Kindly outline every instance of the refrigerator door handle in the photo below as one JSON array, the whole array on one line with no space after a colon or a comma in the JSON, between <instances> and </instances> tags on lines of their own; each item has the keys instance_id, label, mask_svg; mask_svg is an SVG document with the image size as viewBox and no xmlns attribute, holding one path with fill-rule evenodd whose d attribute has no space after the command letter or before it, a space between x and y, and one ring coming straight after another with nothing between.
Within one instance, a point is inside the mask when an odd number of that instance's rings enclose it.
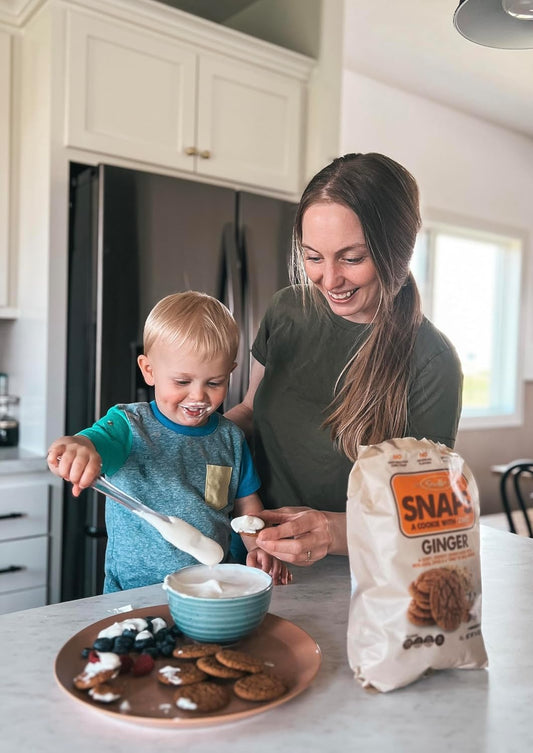
<instances>
[{"instance_id":1,"label":"refrigerator door handle","mask_svg":"<svg viewBox=\"0 0 533 753\"><path fill-rule=\"evenodd\" d=\"M223 253L225 272L225 294L222 298L233 315L239 328L240 334L240 339L237 357L237 366L231 375L227 398L223 409L227 410L240 402L244 396L242 386L244 369L246 365L244 361L245 347L245 324L243 320L243 302L242 267L237 244L235 224L229 223L223 228Z\"/></svg>"},{"instance_id":2,"label":"refrigerator door handle","mask_svg":"<svg viewBox=\"0 0 533 753\"><path fill-rule=\"evenodd\" d=\"M243 316L243 337L244 341L243 354L243 365L242 386L243 394L247 391L249 383L250 361L250 355L254 337L254 313L256 304L254 294L254 288L251 281L255 279L256 272L253 268L252 263L252 255L247 253L249 229L244 225L241 230L240 243L240 256L242 260L242 284Z\"/></svg>"}]
</instances>

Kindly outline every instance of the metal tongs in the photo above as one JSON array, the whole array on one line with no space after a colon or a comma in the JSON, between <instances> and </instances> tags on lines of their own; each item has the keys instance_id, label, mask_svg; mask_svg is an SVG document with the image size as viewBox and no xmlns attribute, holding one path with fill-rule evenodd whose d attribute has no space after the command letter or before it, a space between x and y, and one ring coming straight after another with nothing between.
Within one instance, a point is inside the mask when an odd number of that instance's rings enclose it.
<instances>
[{"instance_id":1,"label":"metal tongs","mask_svg":"<svg viewBox=\"0 0 533 753\"><path fill-rule=\"evenodd\" d=\"M92 488L135 512L140 512L154 516L165 522L171 522L169 517L150 508L135 498L129 495L112 484L102 476L99 476L91 485Z\"/></svg>"}]
</instances>

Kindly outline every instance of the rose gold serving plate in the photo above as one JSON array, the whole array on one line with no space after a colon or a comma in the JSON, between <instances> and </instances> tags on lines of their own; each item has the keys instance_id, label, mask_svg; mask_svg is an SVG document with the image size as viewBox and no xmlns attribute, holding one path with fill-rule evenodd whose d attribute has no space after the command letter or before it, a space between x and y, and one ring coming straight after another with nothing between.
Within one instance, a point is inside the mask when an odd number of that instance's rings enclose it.
<instances>
[{"instance_id":1,"label":"rose gold serving plate","mask_svg":"<svg viewBox=\"0 0 533 753\"><path fill-rule=\"evenodd\" d=\"M284 681L288 689L283 696L268 702L251 702L240 699L233 694L229 705L216 712L202 714L178 709L173 701L176 687L164 685L157 680L157 671L160 667L177 662L173 657L162 657L155 660L155 668L150 674L142 677L135 677L130 674L120 675L110 683L121 695L120 699L108 704L94 701L87 692L74 687L73 678L82 671L88 661L80 656L83 649L91 646L101 630L115 622L134 617L158 616L164 618L169 626L172 622L167 605L159 605L105 618L83 629L68 640L58 653L55 663L55 677L61 688L73 699L88 706L105 715L137 724L171 727L195 727L231 722L261 713L287 702L305 690L311 683L318 671L321 663L321 652L317 643L302 629L290 621L269 613L255 631L231 647L250 652L265 661L267 670L271 670Z\"/></svg>"}]
</instances>

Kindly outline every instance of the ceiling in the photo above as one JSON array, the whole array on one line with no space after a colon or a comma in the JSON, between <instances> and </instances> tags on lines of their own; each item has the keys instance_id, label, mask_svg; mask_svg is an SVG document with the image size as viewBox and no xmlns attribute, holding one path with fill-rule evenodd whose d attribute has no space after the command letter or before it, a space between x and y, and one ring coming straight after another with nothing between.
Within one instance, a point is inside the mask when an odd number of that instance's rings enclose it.
<instances>
[{"instance_id":1,"label":"ceiling","mask_svg":"<svg viewBox=\"0 0 533 753\"><path fill-rule=\"evenodd\" d=\"M504 50L487 48L466 40L453 26L453 14L460 0L387 0L383 2L368 0L344 0L345 65L355 71L391 85L459 109L533 138L533 50ZM263 4L269 0L160 0L166 3L216 22L223 23L257 1Z\"/></svg>"},{"instance_id":2,"label":"ceiling","mask_svg":"<svg viewBox=\"0 0 533 753\"><path fill-rule=\"evenodd\" d=\"M222 24L232 16L253 4L257 0L159 0L165 4L212 21Z\"/></svg>"},{"instance_id":3,"label":"ceiling","mask_svg":"<svg viewBox=\"0 0 533 753\"><path fill-rule=\"evenodd\" d=\"M390 0L386 3L357 0L345 0L345 66L380 81L440 102L524 134L533 139L533 50L503 50L484 47L466 40L453 27L453 14L460 0Z\"/></svg>"}]
</instances>

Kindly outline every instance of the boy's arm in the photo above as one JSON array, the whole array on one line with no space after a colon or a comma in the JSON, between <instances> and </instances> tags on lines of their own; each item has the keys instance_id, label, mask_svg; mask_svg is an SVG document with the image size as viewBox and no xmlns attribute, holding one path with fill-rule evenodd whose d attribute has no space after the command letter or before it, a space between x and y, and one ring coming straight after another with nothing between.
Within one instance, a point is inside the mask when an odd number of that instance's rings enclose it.
<instances>
[{"instance_id":1,"label":"boy's arm","mask_svg":"<svg viewBox=\"0 0 533 753\"><path fill-rule=\"evenodd\" d=\"M110 409L107 414L89 428L79 432L76 436L87 438L93 444L100 456L102 464L101 473L105 475L111 475L124 465L130 453L132 445L132 436L130 424L123 411L115 406Z\"/></svg>"},{"instance_id":2,"label":"boy's arm","mask_svg":"<svg viewBox=\"0 0 533 753\"><path fill-rule=\"evenodd\" d=\"M100 474L112 474L122 466L127 458L131 449L132 440L130 426L123 412L113 407L106 415L91 427L74 436L64 436L53 442L48 451L48 466L53 473L72 483L74 496L78 496L82 490L89 487Z\"/></svg>"}]
</instances>

